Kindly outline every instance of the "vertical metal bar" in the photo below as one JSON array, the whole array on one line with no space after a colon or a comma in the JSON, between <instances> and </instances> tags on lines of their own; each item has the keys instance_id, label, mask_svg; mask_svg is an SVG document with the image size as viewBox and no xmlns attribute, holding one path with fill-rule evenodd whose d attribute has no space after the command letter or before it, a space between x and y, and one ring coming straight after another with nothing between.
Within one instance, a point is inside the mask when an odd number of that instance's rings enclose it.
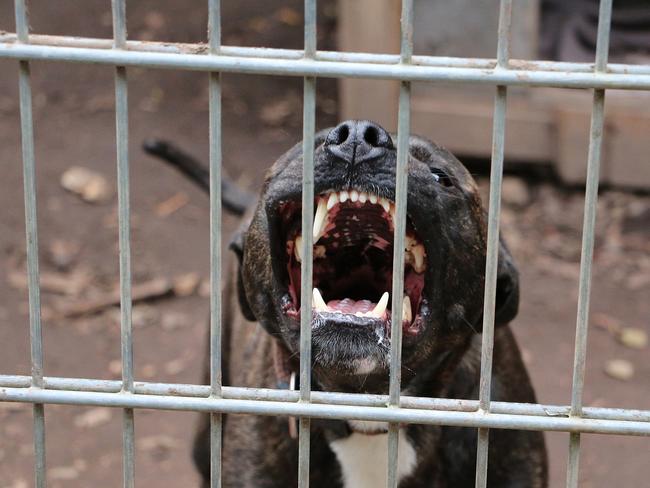
<instances>
[{"instance_id":1,"label":"vertical metal bar","mask_svg":"<svg viewBox=\"0 0 650 488\"><path fill-rule=\"evenodd\" d=\"M582 416L584 380L586 360L590 294L598 191L604 118L605 90L594 89L587 169L585 204L579 285L578 309L577 313L571 409L570 416ZM601 0L600 5L595 68L595 72L605 72L607 67L612 9L612 0ZM567 473L567 488L577 488L579 476L580 444L580 433L570 433Z\"/></svg>"},{"instance_id":2,"label":"vertical metal bar","mask_svg":"<svg viewBox=\"0 0 650 488\"><path fill-rule=\"evenodd\" d=\"M404 269L404 244L406 225L408 167L411 107L411 83L403 80L400 84L398 112L398 131L395 200L393 267L391 313L391 337L389 395L389 407L399 407L401 380L402 332ZM411 64L413 48L413 0L402 0L400 64ZM388 430L387 488L396 488L400 480L397 471L399 450L399 424L391 423Z\"/></svg>"},{"instance_id":3,"label":"vertical metal bar","mask_svg":"<svg viewBox=\"0 0 650 488\"><path fill-rule=\"evenodd\" d=\"M43 388L43 354L39 274L37 218L35 164L32 98L30 66L28 61L19 61L19 81L24 191L27 268L28 292L29 302L32 388ZM45 453L45 421L43 404L33 404L33 430L35 486L41 488L46 486L45 468L46 464ZM18 42L29 43L29 28L25 0L15 0L15 17Z\"/></svg>"},{"instance_id":4,"label":"vertical metal bar","mask_svg":"<svg viewBox=\"0 0 650 488\"><path fill-rule=\"evenodd\" d=\"M133 354L131 312L132 308L131 293L130 213L129 188L128 133L128 90L126 68L118 65L115 72L116 144L117 160L119 247L120 292L121 326L122 382L122 394L133 394ZM134 430L134 409L123 409L123 484L125 488L133 488L135 467ZM126 9L125 0L112 0L114 49L123 49L126 45Z\"/></svg>"},{"instance_id":5,"label":"vertical metal bar","mask_svg":"<svg viewBox=\"0 0 650 488\"><path fill-rule=\"evenodd\" d=\"M210 380L212 397L219 398L222 394L222 373L221 280L221 268L222 264L221 247L222 214L221 203L222 128L221 107L221 73L209 72L209 113L210 169L210 279L211 286L210 295ZM218 413L210 413L210 444L211 488L221 488L222 415ZM220 0L209 0L209 20L208 25L210 54L219 54L221 43Z\"/></svg>"},{"instance_id":6,"label":"vertical metal bar","mask_svg":"<svg viewBox=\"0 0 650 488\"><path fill-rule=\"evenodd\" d=\"M499 246L499 225L501 198L501 188L503 172L507 102L507 90L505 86L498 86L496 90L493 124L493 142L491 160L490 188L484 300L482 335L481 367L479 397L479 407L481 411L488 412L490 407L491 379L493 360L494 327ZM512 10L512 0L502 0L500 4L497 55L497 68L507 69L510 55L510 37ZM477 453L475 487L485 488L487 484L488 454L489 448L489 429L479 427L477 439Z\"/></svg>"},{"instance_id":7,"label":"vertical metal bar","mask_svg":"<svg viewBox=\"0 0 650 488\"><path fill-rule=\"evenodd\" d=\"M304 77L303 127L303 176L302 199L302 235L303 239L301 277L301 321L300 344L300 402L309 402L311 394L311 342L312 296L313 285L312 276L312 264L314 201L314 156L316 79L312 77ZM309 484L310 438L310 418L301 418L299 422L299 453L298 484L300 488L307 488ZM304 0L304 57L310 59L314 58L317 46L316 27L316 0Z\"/></svg>"}]
</instances>

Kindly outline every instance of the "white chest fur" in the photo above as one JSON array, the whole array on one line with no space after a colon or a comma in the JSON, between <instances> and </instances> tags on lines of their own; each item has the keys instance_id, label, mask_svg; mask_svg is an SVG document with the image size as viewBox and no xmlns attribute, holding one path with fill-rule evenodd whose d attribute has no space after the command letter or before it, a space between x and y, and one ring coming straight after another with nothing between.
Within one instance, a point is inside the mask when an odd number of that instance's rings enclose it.
<instances>
[{"instance_id":1,"label":"white chest fur","mask_svg":"<svg viewBox=\"0 0 650 488\"><path fill-rule=\"evenodd\" d=\"M388 434L369 435L354 433L346 438L334 441L330 445L336 456L341 466L345 488L378 488L386 486L387 478L387 452ZM400 428L399 435L398 462L397 472L399 480L412 473L416 464L416 453L404 430Z\"/></svg>"}]
</instances>

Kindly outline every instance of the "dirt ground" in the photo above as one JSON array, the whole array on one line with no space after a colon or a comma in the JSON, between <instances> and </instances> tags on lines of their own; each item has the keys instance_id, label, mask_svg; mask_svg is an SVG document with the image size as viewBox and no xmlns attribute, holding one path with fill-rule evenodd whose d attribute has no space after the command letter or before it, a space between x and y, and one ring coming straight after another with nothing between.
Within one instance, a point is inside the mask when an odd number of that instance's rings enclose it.
<instances>
[{"instance_id":1,"label":"dirt ground","mask_svg":"<svg viewBox=\"0 0 650 488\"><path fill-rule=\"evenodd\" d=\"M118 280L116 198L113 191L105 203L88 204L60 187L61 174L71 166L83 166L103 174L115 186L115 163L113 70L109 67L46 63L34 63L33 75L41 271L52 279L41 295L45 312L57 304L113 289ZM208 275L208 200L189 183L142 152L139 143L150 136L168 138L207 161L208 146L207 78L206 74L129 69L129 88L133 275L135 283L190 274L205 279ZM509 177L504 184L503 232L519 264L522 280L521 313L513 324L541 403L566 404L570 401L583 199L580 192L563 189L547 179ZM650 197L611 190L604 191L599 206L585 395L585 405L650 409L650 365L647 345L621 342L621 331L650 332ZM25 255L21 157L16 62L1 61L0 66L0 274L0 374L30 373L27 298L22 276ZM275 77L224 75L224 170L244 187L257 189L265 167L301 137L301 80ZM180 383L200 383L209 305L200 286L196 292L135 305L134 312L135 373L138 380ZM117 410L47 405L46 412L48 479L52 487L121 486L121 415ZM45 375L119 379L120 338L118 309L114 307L92 316L66 320L43 320ZM197 486L198 477L190 461L190 445L196 414L140 411L136 413L137 487ZM224 44L300 48L302 40L302 1L239 0L224 3ZM584 435L581 463L581 487L647 487L649 438ZM160 2L144 0L129 3L129 37L195 43L205 39L206 2ZM60 0L56 2L32 2L31 22L34 33L111 37L110 2ZM26 406L0 403L0 488L24 488L32 485L31 409ZM564 485L568 434L548 434L553 488ZM323 128L336 122L336 82L319 79L317 126ZM319 48L334 48L336 13L331 2L323 2L319 16ZM617 358L633 368L631 377L619 380L606 373L607 364ZM1 2L0 30L14 31L12 2ZM238 224L235 217L225 217L224 240Z\"/></svg>"}]
</instances>

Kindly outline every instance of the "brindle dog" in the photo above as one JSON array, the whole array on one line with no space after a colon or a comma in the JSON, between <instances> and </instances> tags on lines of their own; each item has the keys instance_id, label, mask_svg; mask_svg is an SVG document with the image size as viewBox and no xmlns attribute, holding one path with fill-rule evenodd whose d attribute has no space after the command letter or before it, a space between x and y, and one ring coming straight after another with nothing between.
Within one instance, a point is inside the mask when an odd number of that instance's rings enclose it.
<instances>
[{"instance_id":1,"label":"brindle dog","mask_svg":"<svg viewBox=\"0 0 650 488\"><path fill-rule=\"evenodd\" d=\"M313 342L313 388L318 390L386 394L390 346L391 300L396 152L390 133L369 121L347 121L332 129L318 133L315 142L315 204L312 332ZM425 397L474 399L478 397L484 277L486 254L486 216L475 184L469 173L451 153L423 138L411 136L409 143L407 224L404 267L402 387L404 394ZM302 144L298 144L281 157L268 172L256 209L247 217L245 227L231 245L239 260L224 289L224 384L277 389L289 372L298 370L299 344ZM227 487L288 487L297 485L297 440L290 435L290 423L286 418L230 415L225 418L223 442L223 484ZM379 422L312 421L310 487L374 488L385 485L386 426ZM399 488L432 487L474 487L477 431L471 428L407 425L399 431ZM535 403L535 395L508 324L517 314L519 294L517 270L504 243L499 249L492 400ZM542 433L492 429L490 433L488 480L489 487L547 487L547 459ZM205 418L195 442L194 458L206 481L209 476L209 427Z\"/></svg>"}]
</instances>

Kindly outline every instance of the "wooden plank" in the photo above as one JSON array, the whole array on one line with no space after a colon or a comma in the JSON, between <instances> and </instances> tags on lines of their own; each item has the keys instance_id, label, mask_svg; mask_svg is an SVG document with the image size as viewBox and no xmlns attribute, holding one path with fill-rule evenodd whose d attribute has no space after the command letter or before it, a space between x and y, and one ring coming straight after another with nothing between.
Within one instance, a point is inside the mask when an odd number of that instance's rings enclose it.
<instances>
[{"instance_id":1,"label":"wooden plank","mask_svg":"<svg viewBox=\"0 0 650 488\"><path fill-rule=\"evenodd\" d=\"M397 0L338 0L338 44L340 50L344 51L399 54L400 40L400 10L401 2ZM339 83L340 116L342 120L351 119L369 119L377 122L389 130L396 131L397 119L397 103L400 84L394 81L384 81L353 79L341 79Z\"/></svg>"}]
</instances>

